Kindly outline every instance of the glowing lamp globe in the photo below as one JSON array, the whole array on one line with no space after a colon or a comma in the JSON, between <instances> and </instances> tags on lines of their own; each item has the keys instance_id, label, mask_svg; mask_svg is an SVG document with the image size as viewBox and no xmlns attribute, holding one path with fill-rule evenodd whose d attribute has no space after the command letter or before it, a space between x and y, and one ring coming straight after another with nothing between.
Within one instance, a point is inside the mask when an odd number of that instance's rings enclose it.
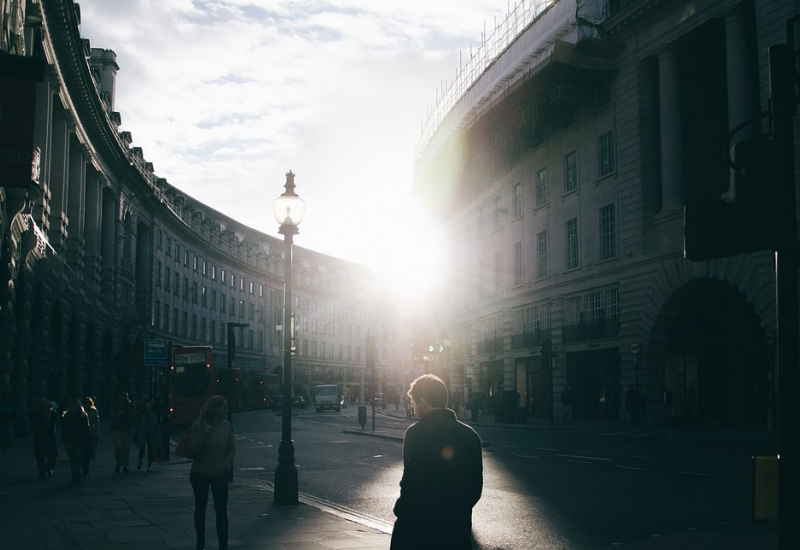
<instances>
[{"instance_id":1,"label":"glowing lamp globe","mask_svg":"<svg viewBox=\"0 0 800 550\"><path fill-rule=\"evenodd\" d=\"M303 218L305 210L305 201L295 193L294 175L291 169L286 175L285 192L274 201L273 209L276 220L282 228L294 227L295 228L300 224Z\"/></svg>"}]
</instances>

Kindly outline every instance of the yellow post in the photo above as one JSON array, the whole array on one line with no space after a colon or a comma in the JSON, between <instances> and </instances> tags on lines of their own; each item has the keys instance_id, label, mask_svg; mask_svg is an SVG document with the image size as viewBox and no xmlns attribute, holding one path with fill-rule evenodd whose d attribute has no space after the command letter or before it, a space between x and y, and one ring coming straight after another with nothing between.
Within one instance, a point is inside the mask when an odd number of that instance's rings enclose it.
<instances>
[{"instance_id":1,"label":"yellow post","mask_svg":"<svg viewBox=\"0 0 800 550\"><path fill-rule=\"evenodd\" d=\"M754 521L778 518L778 493L779 461L778 457L768 456L758 456L753 457L754 463L754 496L753 507Z\"/></svg>"}]
</instances>

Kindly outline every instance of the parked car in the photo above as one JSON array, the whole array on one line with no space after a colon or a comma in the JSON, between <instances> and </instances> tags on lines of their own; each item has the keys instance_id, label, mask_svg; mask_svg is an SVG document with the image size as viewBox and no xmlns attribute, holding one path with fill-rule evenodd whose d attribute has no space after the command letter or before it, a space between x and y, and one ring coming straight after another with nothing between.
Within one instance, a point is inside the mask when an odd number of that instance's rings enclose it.
<instances>
[{"instance_id":1,"label":"parked car","mask_svg":"<svg viewBox=\"0 0 800 550\"><path fill-rule=\"evenodd\" d=\"M293 408L297 408L297 407L305 409L306 407L306 402L303 396L297 395L296 395L292 397L292 406Z\"/></svg>"},{"instance_id":2,"label":"parked car","mask_svg":"<svg viewBox=\"0 0 800 550\"><path fill-rule=\"evenodd\" d=\"M271 410L274 411L282 410L283 406L283 399L282 395L276 395L272 397L271 408Z\"/></svg>"}]
</instances>

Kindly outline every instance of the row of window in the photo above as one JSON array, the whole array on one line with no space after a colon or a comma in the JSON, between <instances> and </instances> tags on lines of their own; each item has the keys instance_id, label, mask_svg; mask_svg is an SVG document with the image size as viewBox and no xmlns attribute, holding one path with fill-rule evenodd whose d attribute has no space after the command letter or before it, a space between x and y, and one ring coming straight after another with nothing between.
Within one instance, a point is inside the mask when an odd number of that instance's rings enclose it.
<instances>
[{"instance_id":1,"label":"row of window","mask_svg":"<svg viewBox=\"0 0 800 550\"><path fill-rule=\"evenodd\" d=\"M219 322L219 331L217 331L217 322L194 314L190 317L188 311L182 311L165 303L162 307L161 300L156 299L151 324L154 328L182 337L213 344L223 344L227 342L226 323ZM244 341L239 344L246 349L261 351L265 351L265 331L256 331L252 329L245 329Z\"/></svg>"},{"instance_id":2,"label":"row of window","mask_svg":"<svg viewBox=\"0 0 800 550\"><path fill-rule=\"evenodd\" d=\"M615 205L611 204L599 209L600 256L602 260L614 259L617 255L617 238ZM580 239L578 217L565 221L564 236L564 249L565 253L564 262L565 271L580 268ZM545 230L536 234L536 259L534 267L536 280L548 277L550 272L550 247L549 232ZM518 241L513 244L513 286L519 286L525 283L525 270L527 265L524 258L522 241ZM494 293L502 291L503 271L502 254L500 250L494 253L493 288ZM483 278L484 268L481 264L478 269L481 274L481 289L482 295L486 295L486 286Z\"/></svg>"},{"instance_id":3,"label":"row of window","mask_svg":"<svg viewBox=\"0 0 800 550\"><path fill-rule=\"evenodd\" d=\"M598 138L598 177L605 177L615 172L616 168L614 154L614 143L613 132L609 131ZM577 151L573 150L563 156L563 176L564 192L569 193L578 189L578 172ZM547 168L541 168L535 174L535 204L537 208L543 206L549 202L549 196L548 173ZM516 183L512 189L512 213L514 219L523 215L524 211L523 200L523 183ZM494 224L495 229L499 228L502 224L501 214L503 210L500 206L500 197L495 197Z\"/></svg>"},{"instance_id":4,"label":"row of window","mask_svg":"<svg viewBox=\"0 0 800 550\"><path fill-rule=\"evenodd\" d=\"M565 326L594 323L609 319L617 319L619 315L618 289L614 288L598 290L579 295L567 297L565 301ZM552 303L546 303L528 306L514 311L513 326L514 334L532 333L552 328ZM479 341L493 340L502 336L502 315L495 315L480 320L477 328L478 332L477 337Z\"/></svg>"},{"instance_id":5,"label":"row of window","mask_svg":"<svg viewBox=\"0 0 800 550\"><path fill-rule=\"evenodd\" d=\"M201 260L198 256L193 254L187 249L182 248L181 244L173 241L171 237L166 236L166 247L163 246L164 233L158 228L156 241L158 249L164 249L166 257L172 257L174 252L174 257L176 262L181 262L181 254L183 250L183 266L203 276L209 276L213 280L219 280L221 284L228 284L232 289L237 287L237 276L232 273L228 273L223 269L218 269L216 265L209 265L206 260ZM240 292L247 292L253 296L256 292L256 284L258 287L258 297L264 297L264 288L263 284L258 284L251 280L246 282L245 278L238 276L238 287ZM161 266L161 260L157 261L157 282L160 278Z\"/></svg>"},{"instance_id":6,"label":"row of window","mask_svg":"<svg viewBox=\"0 0 800 550\"><path fill-rule=\"evenodd\" d=\"M338 344L338 354L336 344L303 339L300 346L295 349L296 356L343 361L350 361L361 362L361 346L357 346Z\"/></svg>"}]
</instances>

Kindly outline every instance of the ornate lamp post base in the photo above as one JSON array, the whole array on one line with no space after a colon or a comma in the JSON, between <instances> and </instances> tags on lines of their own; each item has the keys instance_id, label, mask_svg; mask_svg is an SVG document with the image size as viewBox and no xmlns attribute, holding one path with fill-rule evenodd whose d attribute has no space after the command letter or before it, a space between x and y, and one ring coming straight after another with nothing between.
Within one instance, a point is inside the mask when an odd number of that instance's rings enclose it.
<instances>
[{"instance_id":1,"label":"ornate lamp post base","mask_svg":"<svg viewBox=\"0 0 800 550\"><path fill-rule=\"evenodd\" d=\"M278 455L279 453L278 465L275 471L274 500L274 504L279 505L295 505L299 503L298 498L298 474L295 464L293 440L285 441L282 440L279 446Z\"/></svg>"}]
</instances>

